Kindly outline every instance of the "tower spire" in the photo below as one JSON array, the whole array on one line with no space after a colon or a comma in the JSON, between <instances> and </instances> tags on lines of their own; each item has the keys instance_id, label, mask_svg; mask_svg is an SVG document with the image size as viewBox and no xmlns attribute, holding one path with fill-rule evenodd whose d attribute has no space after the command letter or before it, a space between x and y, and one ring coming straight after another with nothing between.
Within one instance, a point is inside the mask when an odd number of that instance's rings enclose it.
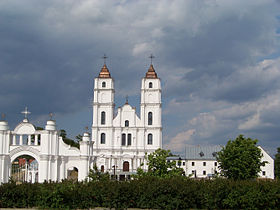
<instances>
[{"instance_id":1,"label":"tower spire","mask_svg":"<svg viewBox=\"0 0 280 210\"><path fill-rule=\"evenodd\" d=\"M152 63L154 58L156 57L152 55L154 54L152 54L148 57L151 59L151 63L147 73L146 74L145 78L158 78L157 75L157 73L155 71Z\"/></svg>"},{"instance_id":2,"label":"tower spire","mask_svg":"<svg viewBox=\"0 0 280 210\"><path fill-rule=\"evenodd\" d=\"M109 70L106 65L106 59L108 58L105 53L103 57L102 57L104 60L104 64L99 74L99 78L111 78L111 76Z\"/></svg>"}]
</instances>

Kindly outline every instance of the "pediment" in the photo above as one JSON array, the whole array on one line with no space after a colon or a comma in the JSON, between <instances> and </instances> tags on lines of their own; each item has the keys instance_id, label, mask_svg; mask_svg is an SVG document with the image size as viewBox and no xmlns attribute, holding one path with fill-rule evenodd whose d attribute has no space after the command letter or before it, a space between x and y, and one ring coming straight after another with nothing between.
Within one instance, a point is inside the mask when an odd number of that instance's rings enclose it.
<instances>
[{"instance_id":1,"label":"pediment","mask_svg":"<svg viewBox=\"0 0 280 210\"><path fill-rule=\"evenodd\" d=\"M21 122L23 123L18 124L14 130L14 133L17 134L24 134L22 135L34 134L36 130L34 126L35 125L30 124L32 123L25 122Z\"/></svg>"}]
</instances>

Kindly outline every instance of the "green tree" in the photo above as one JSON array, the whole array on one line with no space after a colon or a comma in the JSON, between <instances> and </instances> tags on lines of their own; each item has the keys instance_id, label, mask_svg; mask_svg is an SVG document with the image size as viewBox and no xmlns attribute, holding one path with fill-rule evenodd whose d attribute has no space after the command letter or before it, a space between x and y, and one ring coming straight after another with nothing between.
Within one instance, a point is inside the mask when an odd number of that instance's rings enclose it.
<instances>
[{"instance_id":1,"label":"green tree","mask_svg":"<svg viewBox=\"0 0 280 210\"><path fill-rule=\"evenodd\" d=\"M155 152L145 156L145 158L147 162L148 167L148 171L144 171L142 168L138 168L136 177L148 176L161 177L166 178L176 176L180 176L184 175L184 171L182 168L178 168L175 161L169 161L165 160L170 156L170 150L166 150L158 148Z\"/></svg>"},{"instance_id":2,"label":"green tree","mask_svg":"<svg viewBox=\"0 0 280 210\"><path fill-rule=\"evenodd\" d=\"M73 147L79 148L80 147L79 143L69 138L67 138L67 134L65 130L61 129L60 131L60 135L62 138L64 142L65 143Z\"/></svg>"},{"instance_id":3,"label":"green tree","mask_svg":"<svg viewBox=\"0 0 280 210\"><path fill-rule=\"evenodd\" d=\"M280 179L280 147L278 147L277 150L277 154L275 155L274 168L275 177L278 179Z\"/></svg>"},{"instance_id":4,"label":"green tree","mask_svg":"<svg viewBox=\"0 0 280 210\"><path fill-rule=\"evenodd\" d=\"M90 179L88 180L92 182L103 181L108 181L110 180L110 176L108 172L102 172L99 170L98 169L96 165L96 163L93 167L93 169L90 169L88 177Z\"/></svg>"},{"instance_id":5,"label":"green tree","mask_svg":"<svg viewBox=\"0 0 280 210\"><path fill-rule=\"evenodd\" d=\"M234 140L229 140L226 145L221 151L217 153L217 160L219 163L220 174L228 178L236 180L243 180L250 179L258 177L258 173L261 171L260 167L265 165L267 161L260 161L263 155L260 149L256 145L258 141L257 139L253 140L249 138L244 138L244 135L240 135Z\"/></svg>"}]
</instances>

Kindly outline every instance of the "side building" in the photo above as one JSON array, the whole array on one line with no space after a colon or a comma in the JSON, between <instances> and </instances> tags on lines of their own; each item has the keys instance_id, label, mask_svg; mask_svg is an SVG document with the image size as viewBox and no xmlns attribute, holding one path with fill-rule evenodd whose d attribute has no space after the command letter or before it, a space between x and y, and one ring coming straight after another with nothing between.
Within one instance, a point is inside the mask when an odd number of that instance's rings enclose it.
<instances>
[{"instance_id":1,"label":"side building","mask_svg":"<svg viewBox=\"0 0 280 210\"><path fill-rule=\"evenodd\" d=\"M176 156L174 157L168 157L167 161L176 161L177 166L184 169L186 176L190 176L192 178L210 178L214 176L216 172L219 172L218 163L216 159L217 153L223 148L220 146L187 146L185 152L185 157ZM262 147L258 146L261 150L263 155L262 161L267 161L267 164L265 166L261 167L261 171L259 173L259 178L274 179L274 160Z\"/></svg>"},{"instance_id":2,"label":"side building","mask_svg":"<svg viewBox=\"0 0 280 210\"><path fill-rule=\"evenodd\" d=\"M98 76L94 80L93 115L92 133L93 149L93 154L94 162L101 171L108 172L112 175L121 180L130 178L130 175L136 173L137 168L143 164L145 170L147 167L144 158L146 153L150 153L162 147L162 134L161 111L161 84L152 64L150 66L146 75L142 80L141 91L140 118L136 113L136 108L131 106L127 99L125 104L117 109L117 113L115 113L115 107L114 96L115 94L114 81L105 63Z\"/></svg>"}]
</instances>

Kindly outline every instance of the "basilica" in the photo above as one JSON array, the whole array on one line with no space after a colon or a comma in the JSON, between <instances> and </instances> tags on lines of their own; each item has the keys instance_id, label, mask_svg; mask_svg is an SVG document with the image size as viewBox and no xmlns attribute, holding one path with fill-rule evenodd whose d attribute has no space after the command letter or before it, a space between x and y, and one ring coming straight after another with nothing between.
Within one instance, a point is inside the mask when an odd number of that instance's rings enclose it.
<instances>
[{"instance_id":1,"label":"basilica","mask_svg":"<svg viewBox=\"0 0 280 210\"><path fill-rule=\"evenodd\" d=\"M83 134L79 149L65 144L57 129L56 121L52 119L47 120L44 130L37 130L35 126L27 120L30 113L27 109L23 112L25 118L11 131L7 122L3 118L0 122L0 183L8 182L10 177L18 181L43 182L46 180L57 181L77 176L77 179L81 181L86 179L90 170L96 165L99 170L103 172L108 172L113 177L120 180L130 179L131 175L136 173L137 168L141 167L145 170L147 167L145 160L145 154L149 154L162 146L161 100L161 84L152 63L141 83L141 92L140 117L136 113L136 108L131 106L128 101L121 107L115 109L114 96L115 92L113 79L110 72L105 63L99 74L94 80L92 133L86 132Z\"/></svg>"}]
</instances>

